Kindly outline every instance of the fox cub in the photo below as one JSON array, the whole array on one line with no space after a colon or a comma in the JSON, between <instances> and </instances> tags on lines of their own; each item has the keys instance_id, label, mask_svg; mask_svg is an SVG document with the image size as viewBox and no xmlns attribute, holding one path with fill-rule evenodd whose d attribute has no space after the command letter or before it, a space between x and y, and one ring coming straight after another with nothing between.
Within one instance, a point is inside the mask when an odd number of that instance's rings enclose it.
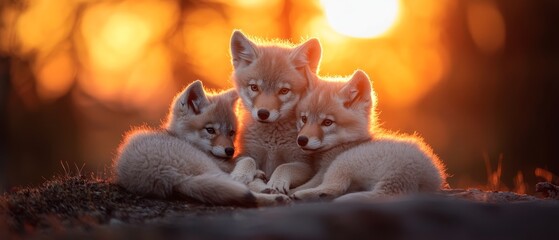
<instances>
[{"instance_id":1,"label":"fox cub","mask_svg":"<svg viewBox=\"0 0 559 240\"><path fill-rule=\"evenodd\" d=\"M312 154L320 167L317 174L308 182L292 190L292 198L304 200L333 199L340 201L363 201L403 194L427 191L436 191L445 185L446 174L442 163L427 145L419 137L387 134L376 128L376 98L369 79L365 73L359 70L346 82L324 81L316 80L309 94L299 103L296 111L298 116L297 126L299 130L297 142L301 149Z\"/></svg>"},{"instance_id":2,"label":"fox cub","mask_svg":"<svg viewBox=\"0 0 559 240\"><path fill-rule=\"evenodd\" d=\"M269 179L267 185L251 185L254 191L269 190L285 193L292 187L297 186L307 181L312 176L313 172L309 164L309 156L297 146L295 140L297 136L295 106L307 92L310 78L316 74L321 55L321 46L317 39L311 39L297 46L293 46L277 42L262 42L256 43L250 40L241 31L234 31L231 38L231 53L234 70L233 75L234 85L240 97L242 104L242 125L240 129L241 138L239 142L240 153L237 159L237 169L231 173L236 180L249 184L260 171Z\"/></svg>"},{"instance_id":3,"label":"fox cub","mask_svg":"<svg viewBox=\"0 0 559 240\"><path fill-rule=\"evenodd\" d=\"M194 81L173 99L166 122L161 130L138 129L127 133L119 148L114 164L116 179L116 183L132 192L160 197L167 197L174 194L193 199L206 203L218 205L238 205L242 206L271 205L276 201L275 196L257 196L248 190L247 186L232 179L227 172L232 171L232 165L229 161L235 150L233 144L237 127L236 117L233 111L233 105L238 97L234 89L213 95L206 94L200 81Z\"/></svg>"}]
</instances>

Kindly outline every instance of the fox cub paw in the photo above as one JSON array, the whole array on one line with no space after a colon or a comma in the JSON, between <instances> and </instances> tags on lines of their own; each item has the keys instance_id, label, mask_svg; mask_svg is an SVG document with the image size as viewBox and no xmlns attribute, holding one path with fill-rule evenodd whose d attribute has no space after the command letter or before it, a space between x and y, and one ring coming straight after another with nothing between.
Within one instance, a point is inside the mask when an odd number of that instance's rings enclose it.
<instances>
[{"instance_id":1,"label":"fox cub paw","mask_svg":"<svg viewBox=\"0 0 559 240\"><path fill-rule=\"evenodd\" d=\"M255 173L254 179L261 179L265 182L269 181L268 180L264 171L260 170L256 170L256 175Z\"/></svg>"},{"instance_id":2,"label":"fox cub paw","mask_svg":"<svg viewBox=\"0 0 559 240\"><path fill-rule=\"evenodd\" d=\"M291 203L291 198L289 196L282 194L275 194L275 200L278 205L286 205Z\"/></svg>"},{"instance_id":3,"label":"fox cub paw","mask_svg":"<svg viewBox=\"0 0 559 240\"><path fill-rule=\"evenodd\" d=\"M260 207L273 206L288 205L292 203L292 201L290 197L286 195L282 194L271 194L255 193L256 198L257 198L259 208Z\"/></svg>"},{"instance_id":4,"label":"fox cub paw","mask_svg":"<svg viewBox=\"0 0 559 240\"><path fill-rule=\"evenodd\" d=\"M284 181L276 180L278 181L268 182L267 187L264 191L263 189L263 193L280 194L287 194L289 191L289 183L285 181Z\"/></svg>"},{"instance_id":5,"label":"fox cub paw","mask_svg":"<svg viewBox=\"0 0 559 240\"><path fill-rule=\"evenodd\" d=\"M256 168L256 164L254 159L250 157L240 157L237 161L233 170L230 174L231 177L236 181L240 182L244 184L247 184L253 181L256 175L256 177L260 176L260 171Z\"/></svg>"},{"instance_id":6,"label":"fox cub paw","mask_svg":"<svg viewBox=\"0 0 559 240\"><path fill-rule=\"evenodd\" d=\"M244 184L247 184L253 181L254 177L246 174L238 174L232 173L231 176L235 181L240 182Z\"/></svg>"},{"instance_id":7,"label":"fox cub paw","mask_svg":"<svg viewBox=\"0 0 559 240\"><path fill-rule=\"evenodd\" d=\"M307 189L309 190L304 190L298 191L292 194L291 197L294 200L315 201L322 200L331 200L334 196L325 192L312 189Z\"/></svg>"},{"instance_id":8,"label":"fox cub paw","mask_svg":"<svg viewBox=\"0 0 559 240\"><path fill-rule=\"evenodd\" d=\"M267 180L266 176L264 172L260 170L256 170L256 172L252 177L250 174L236 173L231 173L230 175L235 181L240 182L247 185L251 182L257 179L262 179L265 183Z\"/></svg>"}]
</instances>

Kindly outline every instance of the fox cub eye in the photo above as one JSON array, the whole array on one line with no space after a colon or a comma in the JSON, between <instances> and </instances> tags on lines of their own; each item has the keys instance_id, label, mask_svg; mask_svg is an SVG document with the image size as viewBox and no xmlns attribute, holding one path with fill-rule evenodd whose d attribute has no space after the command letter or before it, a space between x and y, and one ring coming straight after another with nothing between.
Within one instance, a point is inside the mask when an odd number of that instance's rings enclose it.
<instances>
[{"instance_id":1,"label":"fox cub eye","mask_svg":"<svg viewBox=\"0 0 559 240\"><path fill-rule=\"evenodd\" d=\"M280 88L279 94L284 95L288 94L290 91L290 89L286 88L282 88L281 90Z\"/></svg>"},{"instance_id":2,"label":"fox cub eye","mask_svg":"<svg viewBox=\"0 0 559 240\"><path fill-rule=\"evenodd\" d=\"M325 126L329 126L333 124L333 121L329 119L325 119L324 121L323 119L322 125Z\"/></svg>"},{"instance_id":3,"label":"fox cub eye","mask_svg":"<svg viewBox=\"0 0 559 240\"><path fill-rule=\"evenodd\" d=\"M302 116L301 119L302 122L305 123L307 122L307 117L306 116Z\"/></svg>"},{"instance_id":4,"label":"fox cub eye","mask_svg":"<svg viewBox=\"0 0 559 240\"><path fill-rule=\"evenodd\" d=\"M229 136L234 136L235 134L235 132L236 131L232 130L229 132Z\"/></svg>"},{"instance_id":5,"label":"fox cub eye","mask_svg":"<svg viewBox=\"0 0 559 240\"><path fill-rule=\"evenodd\" d=\"M259 89L257 85L255 84L249 84L249 87L251 90L257 92L255 91L259 91Z\"/></svg>"},{"instance_id":6,"label":"fox cub eye","mask_svg":"<svg viewBox=\"0 0 559 240\"><path fill-rule=\"evenodd\" d=\"M215 134L216 133L214 128L208 127L210 128L206 128L206 131L210 134Z\"/></svg>"}]
</instances>

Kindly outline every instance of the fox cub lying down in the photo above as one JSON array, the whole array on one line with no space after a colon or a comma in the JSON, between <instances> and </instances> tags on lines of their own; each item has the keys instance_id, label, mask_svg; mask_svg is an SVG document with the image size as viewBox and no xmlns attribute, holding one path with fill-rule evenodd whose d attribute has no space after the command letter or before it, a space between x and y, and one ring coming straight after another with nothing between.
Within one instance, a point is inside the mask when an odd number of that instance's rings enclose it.
<instances>
[{"instance_id":1,"label":"fox cub lying down","mask_svg":"<svg viewBox=\"0 0 559 240\"><path fill-rule=\"evenodd\" d=\"M299 131L297 142L302 149L313 154L314 161L318 161L319 169L317 174L305 184L291 190L292 198L306 200L331 199L335 197L337 201L363 201L421 191L436 191L445 185L446 176L443 165L428 146L419 137L384 134L377 129L375 112L376 100L369 78L364 72L357 70L347 82L322 81L315 79L310 92L298 105L296 112L298 116L297 126Z\"/></svg>"},{"instance_id":2,"label":"fox cub lying down","mask_svg":"<svg viewBox=\"0 0 559 240\"><path fill-rule=\"evenodd\" d=\"M236 133L237 123L234 111L234 104L238 97L234 89L213 95L206 94L200 81L195 81L178 94L171 105L167 120L162 130L137 129L127 133L118 151L114 164L117 184L132 192L160 197L167 197L174 194L194 199L208 204L251 206L273 205L290 200L284 195L268 195L250 192L246 185L233 180L228 173L234 168L230 160L235 150L233 144Z\"/></svg>"}]
</instances>

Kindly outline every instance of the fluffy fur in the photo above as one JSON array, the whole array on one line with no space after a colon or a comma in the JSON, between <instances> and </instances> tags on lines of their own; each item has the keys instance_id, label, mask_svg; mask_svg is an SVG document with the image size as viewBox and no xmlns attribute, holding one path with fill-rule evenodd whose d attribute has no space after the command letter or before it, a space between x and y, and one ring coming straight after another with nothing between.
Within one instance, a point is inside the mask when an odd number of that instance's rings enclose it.
<instances>
[{"instance_id":1,"label":"fluffy fur","mask_svg":"<svg viewBox=\"0 0 559 240\"><path fill-rule=\"evenodd\" d=\"M234 69L233 77L235 87L242 101L242 125L240 129L241 137L239 144L240 152L237 162L237 171L233 171L232 175L236 180L246 183L251 182L260 169L269 180L266 186L251 184L253 190L260 191L266 189L286 193L290 187L297 186L308 180L312 175L312 170L308 163L308 155L299 148L295 142L297 135L296 125L295 106L308 90L310 76L316 74L321 55L321 47L317 39L311 39L297 46L288 45L284 43L272 42L258 44L250 40L239 31L235 31L231 38L231 52Z\"/></svg>"},{"instance_id":2,"label":"fluffy fur","mask_svg":"<svg viewBox=\"0 0 559 240\"><path fill-rule=\"evenodd\" d=\"M329 82L316 80L313 88L297 107L299 135L297 141L301 148L312 153L315 161L319 161L320 167L317 174L308 182L291 191L293 199L312 200L337 198L336 201L365 201L407 193L436 191L445 185L446 176L443 165L430 148L418 136L408 136L384 133L376 127L376 98L369 79L365 73L358 69L348 81Z\"/></svg>"},{"instance_id":3,"label":"fluffy fur","mask_svg":"<svg viewBox=\"0 0 559 240\"><path fill-rule=\"evenodd\" d=\"M268 205L276 201L275 196L256 196L250 192L247 186L234 180L226 172L232 171L232 164L230 160L234 153L233 143L237 126L236 118L232 108L238 96L235 91L231 90L215 95L206 95L201 82L196 80L175 97L169 111L167 121L161 130L138 129L127 133L119 149L114 164L117 183L131 192L165 198L175 193L185 197L195 199L202 202L219 205L239 205L243 206Z\"/></svg>"}]
</instances>

